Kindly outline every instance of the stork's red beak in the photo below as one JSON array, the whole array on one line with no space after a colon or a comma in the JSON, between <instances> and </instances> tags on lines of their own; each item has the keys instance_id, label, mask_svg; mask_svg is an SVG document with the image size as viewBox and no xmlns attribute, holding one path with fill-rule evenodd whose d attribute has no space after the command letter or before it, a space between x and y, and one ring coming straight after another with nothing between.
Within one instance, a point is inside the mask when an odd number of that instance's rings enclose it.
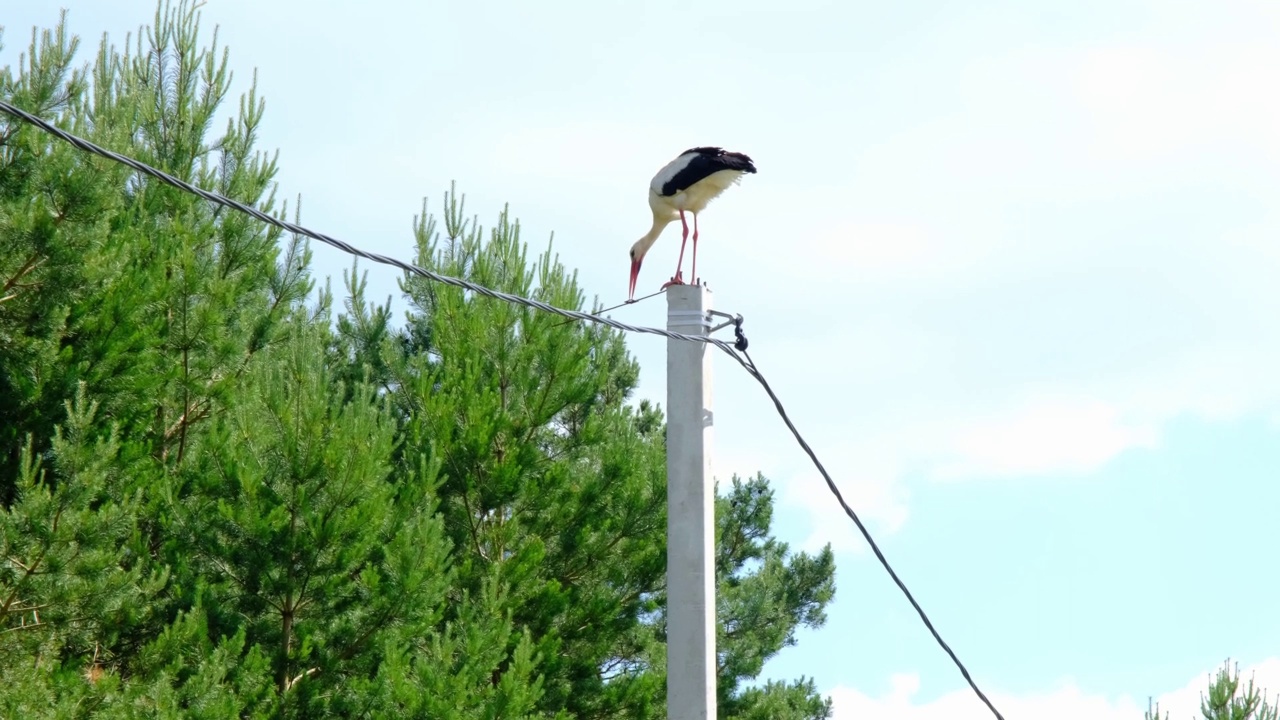
<instances>
[{"instance_id":1,"label":"stork's red beak","mask_svg":"<svg viewBox=\"0 0 1280 720\"><path fill-rule=\"evenodd\" d=\"M638 258L633 260L630 273L629 291L628 302L634 301L635 290L640 269L641 268L642 258Z\"/></svg>"}]
</instances>

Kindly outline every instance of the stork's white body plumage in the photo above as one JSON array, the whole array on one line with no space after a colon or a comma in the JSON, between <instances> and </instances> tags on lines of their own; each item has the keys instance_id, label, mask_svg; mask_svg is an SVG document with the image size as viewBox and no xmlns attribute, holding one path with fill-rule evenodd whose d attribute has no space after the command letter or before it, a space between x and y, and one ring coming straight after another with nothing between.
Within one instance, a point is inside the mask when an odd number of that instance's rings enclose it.
<instances>
[{"instance_id":1,"label":"stork's white body plumage","mask_svg":"<svg viewBox=\"0 0 1280 720\"><path fill-rule=\"evenodd\" d=\"M653 217L652 228L631 247L632 266L629 299L634 297L636 281L643 258L668 224L678 219L682 221L683 233L682 244L676 273L666 285L683 283L682 264L685 245L689 237L689 228L684 216L685 211L691 213L694 218L692 279L697 284L696 267L698 234L697 221L698 215L710 202L739 181L744 174L757 172L752 160L744 154L729 152L717 147L698 147L685 151L657 172L650 184L649 203Z\"/></svg>"}]
</instances>

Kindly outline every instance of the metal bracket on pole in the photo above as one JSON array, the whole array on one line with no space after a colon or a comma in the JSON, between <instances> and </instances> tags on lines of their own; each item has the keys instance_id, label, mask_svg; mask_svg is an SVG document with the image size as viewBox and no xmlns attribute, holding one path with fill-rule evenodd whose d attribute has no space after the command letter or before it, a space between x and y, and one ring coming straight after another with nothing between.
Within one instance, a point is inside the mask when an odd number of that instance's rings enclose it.
<instances>
[{"instance_id":1,"label":"metal bracket on pole","mask_svg":"<svg viewBox=\"0 0 1280 720\"><path fill-rule=\"evenodd\" d=\"M740 352L745 352L748 346L748 342L742 329L742 325L744 320L741 314L730 314L708 309L706 312L711 316L716 316L728 319L724 322L710 329L708 334L713 334L719 330L732 325L734 326L735 342L735 348Z\"/></svg>"},{"instance_id":2,"label":"metal bracket on pole","mask_svg":"<svg viewBox=\"0 0 1280 720\"><path fill-rule=\"evenodd\" d=\"M743 321L741 314L736 315L708 309L707 314L711 316L726 318L726 321L711 328L707 334L709 335L731 325L735 325L740 326Z\"/></svg>"}]
</instances>

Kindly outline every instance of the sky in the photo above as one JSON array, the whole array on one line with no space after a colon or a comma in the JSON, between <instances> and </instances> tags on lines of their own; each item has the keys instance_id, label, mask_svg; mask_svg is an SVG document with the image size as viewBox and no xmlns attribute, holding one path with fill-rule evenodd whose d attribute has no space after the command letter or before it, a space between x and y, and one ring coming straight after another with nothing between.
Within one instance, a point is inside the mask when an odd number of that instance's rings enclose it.
<instances>
[{"instance_id":1,"label":"sky","mask_svg":"<svg viewBox=\"0 0 1280 720\"><path fill-rule=\"evenodd\" d=\"M202 18L228 47L237 95L256 77L267 107L258 146L280 152L279 194L302 199L302 223L380 254L412 257L412 223L424 196L435 210L452 180L486 225L509 203L533 252L553 248L602 305L625 299L629 248L650 226L645 194L652 174L684 148L714 144L751 155L759 169L702 213L699 267L717 309L743 314L752 355L881 547L976 680L1007 717L1137 719L1153 697L1176 718L1192 718L1209 674L1228 660L1280 692L1280 621L1275 614L1280 495L1280 283L1280 5L1271 0L1025 0L862 2L708 0L698 3L480 0L464 3L208 0ZM765 669L765 678L811 677L834 700L835 718L954 719L989 716L857 535L758 387L725 357L714 364L715 466L718 477L761 472L777 487L777 535L798 551L833 545L838 585L825 627L805 631ZM64 5L87 62L104 32L116 43L155 16L151 0L28 0L5 9L3 64L15 64L33 26L52 27ZM664 340L633 336L628 344L643 367L639 395L665 403ZM679 228L669 228L646 260L637 294L653 292L673 271ZM317 244L314 269L339 287L350 258ZM662 298L612 312L628 323L664 326ZM396 295L396 272L367 266L373 297Z\"/></svg>"}]
</instances>

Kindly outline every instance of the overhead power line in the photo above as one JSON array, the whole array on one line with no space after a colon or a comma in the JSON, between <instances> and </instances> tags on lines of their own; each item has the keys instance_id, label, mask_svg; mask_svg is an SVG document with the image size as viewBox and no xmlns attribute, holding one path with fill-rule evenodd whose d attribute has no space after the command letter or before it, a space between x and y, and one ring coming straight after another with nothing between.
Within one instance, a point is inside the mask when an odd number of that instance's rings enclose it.
<instances>
[{"instance_id":1,"label":"overhead power line","mask_svg":"<svg viewBox=\"0 0 1280 720\"><path fill-rule=\"evenodd\" d=\"M433 281L465 289L492 298L541 310L573 319L598 323L627 332L650 334L691 342L709 343L727 351L732 349L727 343L718 339L672 332L664 329L631 325L597 315L556 307L540 301L499 291L458 278L441 274L391 257L359 249L328 235L273 217L245 204L198 187L132 158L113 152L63 130L0 99L0 109L48 132L82 150L114 161L213 203L242 212L270 225L317 240L352 255L397 268Z\"/></svg>"},{"instance_id":2,"label":"overhead power line","mask_svg":"<svg viewBox=\"0 0 1280 720\"><path fill-rule=\"evenodd\" d=\"M319 241L352 255L394 267L429 280L465 289L487 297L540 310L575 320L598 323L626 332L650 334L688 342L706 343L717 347L738 363L760 384L774 404L779 415L822 476L831 492L867 542L878 560L915 610L935 640L956 666L970 687L998 720L1005 720L984 693L980 690L967 669L936 629L925 612L892 567L857 514L844 499L836 484L791 419L784 406L746 351L747 343L742 331L742 319L740 315L734 320L736 340L734 344L711 337L689 335L652 327L630 325L607 317L558 307L536 300L495 290L463 279L445 275L387 256L362 250L335 238L268 215L252 207L198 187L139 161L103 148L89 141L66 132L46 121L0 99L0 110L35 126L82 150L116 162L213 203L239 211L272 226Z\"/></svg>"},{"instance_id":3,"label":"overhead power line","mask_svg":"<svg viewBox=\"0 0 1280 720\"><path fill-rule=\"evenodd\" d=\"M951 648L943 639L923 609L891 566L887 559L857 514L847 503L833 480L812 449L791 420L782 403L756 366L748 353L744 349L745 362L739 360L753 377L757 380L774 403L778 413L797 441L821 474L830 490L845 512L857 527L879 561L917 613L935 640L956 666L974 692L999 720L1004 718L977 685L966 668Z\"/></svg>"}]
</instances>

